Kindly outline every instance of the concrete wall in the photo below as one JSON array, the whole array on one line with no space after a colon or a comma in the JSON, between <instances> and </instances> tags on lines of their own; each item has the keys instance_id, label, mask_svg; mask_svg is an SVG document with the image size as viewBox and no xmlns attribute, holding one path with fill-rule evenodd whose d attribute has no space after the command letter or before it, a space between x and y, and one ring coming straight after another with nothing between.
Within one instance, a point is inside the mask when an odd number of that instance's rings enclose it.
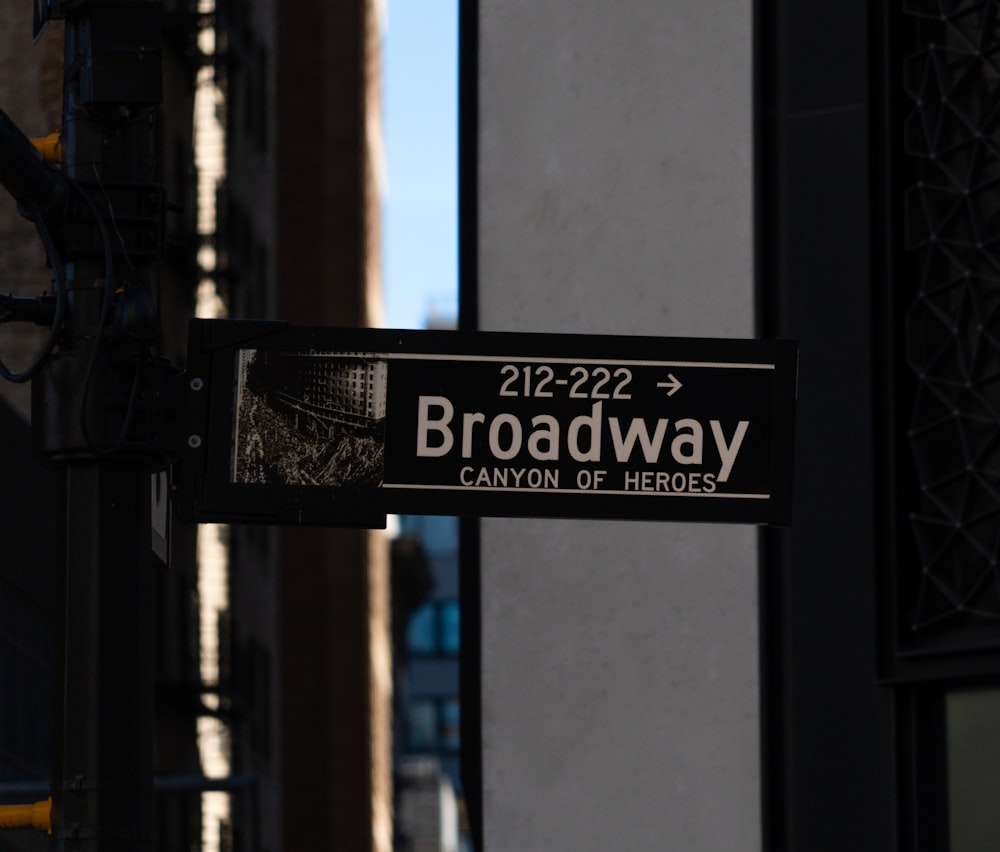
<instances>
[{"instance_id":1,"label":"concrete wall","mask_svg":"<svg viewBox=\"0 0 1000 852\"><path fill-rule=\"evenodd\" d=\"M479 0L479 292L481 329L498 330L731 337L752 337L751 2L745 0L719 5L665 0L550 0L544 3ZM753 528L687 524L483 520L482 541L484 806L486 852L513 850L753 850L760 849L756 538Z\"/></svg>"}]
</instances>

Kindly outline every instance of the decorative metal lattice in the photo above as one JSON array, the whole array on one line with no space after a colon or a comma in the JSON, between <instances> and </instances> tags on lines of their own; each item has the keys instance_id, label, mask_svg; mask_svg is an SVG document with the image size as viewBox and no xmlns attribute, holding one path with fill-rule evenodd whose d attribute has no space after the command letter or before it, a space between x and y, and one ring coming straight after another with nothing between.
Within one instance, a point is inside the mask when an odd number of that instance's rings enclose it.
<instances>
[{"instance_id":1,"label":"decorative metal lattice","mask_svg":"<svg viewBox=\"0 0 1000 852\"><path fill-rule=\"evenodd\" d=\"M919 567L908 615L911 630L976 628L1000 619L1000 268L1000 3L947 0L909 2L903 6L914 39L904 60L903 85L909 110L905 118L904 161L907 182L904 229L907 281L905 329L906 361L916 387L910 414L909 439L919 491L910 517Z\"/></svg>"}]
</instances>

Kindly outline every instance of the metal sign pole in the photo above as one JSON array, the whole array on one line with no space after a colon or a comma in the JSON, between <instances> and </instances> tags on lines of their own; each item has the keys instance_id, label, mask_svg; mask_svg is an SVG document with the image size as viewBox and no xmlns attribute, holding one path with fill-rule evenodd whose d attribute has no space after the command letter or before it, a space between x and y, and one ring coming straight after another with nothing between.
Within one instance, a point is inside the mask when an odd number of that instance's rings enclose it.
<instances>
[{"instance_id":1,"label":"metal sign pole","mask_svg":"<svg viewBox=\"0 0 1000 852\"><path fill-rule=\"evenodd\" d=\"M152 291L155 269L161 258L163 197L160 186L157 135L161 94L159 32L160 3L147 0L91 0L66 11L62 150L66 210L55 240L65 314L57 351L41 364L33 382L32 417L37 454L65 470L65 571L64 652L53 786L53 837L59 850L144 850L153 848L153 616L150 538L150 475L161 435L157 370L152 355L158 324Z\"/></svg>"}]
</instances>

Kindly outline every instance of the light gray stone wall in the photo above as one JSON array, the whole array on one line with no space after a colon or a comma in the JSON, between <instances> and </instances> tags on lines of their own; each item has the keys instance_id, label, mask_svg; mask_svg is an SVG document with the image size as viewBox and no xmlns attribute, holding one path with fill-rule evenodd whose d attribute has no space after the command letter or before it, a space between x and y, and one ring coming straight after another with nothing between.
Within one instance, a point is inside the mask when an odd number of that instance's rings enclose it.
<instances>
[{"instance_id":1,"label":"light gray stone wall","mask_svg":"<svg viewBox=\"0 0 1000 852\"><path fill-rule=\"evenodd\" d=\"M753 335L751 2L704 4L662 0L521 2L480 0L479 323L486 330L738 337ZM487 850L629 850L711 852L760 849L756 531L747 527L668 523L484 520L482 559L485 841Z\"/></svg>"}]
</instances>

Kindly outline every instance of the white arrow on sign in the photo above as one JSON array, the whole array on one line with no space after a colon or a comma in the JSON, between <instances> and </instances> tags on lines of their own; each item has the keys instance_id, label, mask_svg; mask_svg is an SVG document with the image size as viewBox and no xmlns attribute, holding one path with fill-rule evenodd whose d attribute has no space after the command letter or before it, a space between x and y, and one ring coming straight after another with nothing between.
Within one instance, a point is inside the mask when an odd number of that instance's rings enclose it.
<instances>
[{"instance_id":1,"label":"white arrow on sign","mask_svg":"<svg viewBox=\"0 0 1000 852\"><path fill-rule=\"evenodd\" d=\"M669 388L668 393L668 397L672 396L682 387L682 383L671 373L668 373L668 377L669 381L661 382L656 383L658 388Z\"/></svg>"}]
</instances>

